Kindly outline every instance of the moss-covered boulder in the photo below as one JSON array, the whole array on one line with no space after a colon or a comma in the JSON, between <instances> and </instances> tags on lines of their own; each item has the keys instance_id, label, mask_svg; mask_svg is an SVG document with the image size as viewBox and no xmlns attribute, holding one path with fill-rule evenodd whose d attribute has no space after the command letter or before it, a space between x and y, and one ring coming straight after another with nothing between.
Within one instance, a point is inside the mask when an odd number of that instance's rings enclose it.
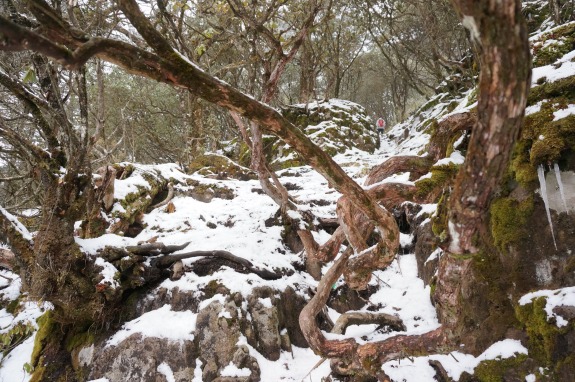
<instances>
[{"instance_id":1,"label":"moss-covered boulder","mask_svg":"<svg viewBox=\"0 0 575 382\"><path fill-rule=\"evenodd\" d=\"M195 173L209 177L219 177L223 178L228 177L240 180L244 180L257 179L257 175L249 169L236 163L227 157L226 156L213 153L206 153L195 158L192 162L187 165L187 173Z\"/></svg>"},{"instance_id":2,"label":"moss-covered boulder","mask_svg":"<svg viewBox=\"0 0 575 382\"><path fill-rule=\"evenodd\" d=\"M349 101L333 99L304 104L292 105L281 110L284 116L303 131L318 145L326 152L332 156L354 148L373 153L379 145L379 137L374 124L362 106ZM275 138L269 137L264 144L268 157L274 169L283 169L304 164L303 160L287 145Z\"/></svg>"}]
</instances>

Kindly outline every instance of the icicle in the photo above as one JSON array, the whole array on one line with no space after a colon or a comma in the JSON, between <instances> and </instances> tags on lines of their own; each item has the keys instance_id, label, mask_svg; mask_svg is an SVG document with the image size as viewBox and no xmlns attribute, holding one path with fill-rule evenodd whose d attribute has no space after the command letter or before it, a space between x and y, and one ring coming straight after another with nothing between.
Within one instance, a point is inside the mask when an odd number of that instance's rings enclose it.
<instances>
[{"instance_id":1,"label":"icicle","mask_svg":"<svg viewBox=\"0 0 575 382\"><path fill-rule=\"evenodd\" d=\"M540 193L544 203L546 211L549 224L554 242L555 248L557 251L557 247L554 235L550 212L547 193L545 176L544 169L543 165L538 165L538 176L540 184Z\"/></svg>"},{"instance_id":2,"label":"icicle","mask_svg":"<svg viewBox=\"0 0 575 382\"><path fill-rule=\"evenodd\" d=\"M568 212L568 209L564 193L563 183L562 183L560 170L558 164L554 162L554 168L555 174L558 184L562 200L565 210L565 212Z\"/></svg>"}]
</instances>

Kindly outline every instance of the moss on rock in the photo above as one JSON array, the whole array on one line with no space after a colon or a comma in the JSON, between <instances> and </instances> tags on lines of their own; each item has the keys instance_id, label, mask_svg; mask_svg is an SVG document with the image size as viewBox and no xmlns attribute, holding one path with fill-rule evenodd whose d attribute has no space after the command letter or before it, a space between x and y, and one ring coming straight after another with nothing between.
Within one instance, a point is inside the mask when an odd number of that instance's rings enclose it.
<instances>
[{"instance_id":1,"label":"moss on rock","mask_svg":"<svg viewBox=\"0 0 575 382\"><path fill-rule=\"evenodd\" d=\"M529 355L542 364L548 367L559 366L558 361L567 358L564 356L573 356L570 354L563 354L559 345L559 339L569 331L574 329L572 324L560 328L554 323L548 322L547 312L545 311L546 301L546 297L540 297L535 299L530 303L523 305L516 305L515 310L516 316L522 325L529 338Z\"/></svg>"},{"instance_id":2,"label":"moss on rock","mask_svg":"<svg viewBox=\"0 0 575 382\"><path fill-rule=\"evenodd\" d=\"M490 210L490 226L495 245L504 253L508 253L508 246L518 242L528 236L529 232L528 223L533 211L533 196L530 197L521 202L509 197L499 198L492 202Z\"/></svg>"},{"instance_id":3,"label":"moss on rock","mask_svg":"<svg viewBox=\"0 0 575 382\"><path fill-rule=\"evenodd\" d=\"M416 195L422 198L428 195L432 192L438 189L442 189L442 186L446 186L452 182L456 175L459 170L459 165L451 163L450 164L435 166L430 169L432 176L429 178L425 178L420 180L415 183L417 190Z\"/></svg>"},{"instance_id":4,"label":"moss on rock","mask_svg":"<svg viewBox=\"0 0 575 382\"><path fill-rule=\"evenodd\" d=\"M507 380L505 377L509 374L514 374L514 377L524 380L525 376L530 373L527 371L520 371L517 369L521 369L527 358L527 356L523 354L518 354L517 356L503 359L485 360L479 363L479 365L475 368L474 375L479 382L501 382Z\"/></svg>"}]
</instances>

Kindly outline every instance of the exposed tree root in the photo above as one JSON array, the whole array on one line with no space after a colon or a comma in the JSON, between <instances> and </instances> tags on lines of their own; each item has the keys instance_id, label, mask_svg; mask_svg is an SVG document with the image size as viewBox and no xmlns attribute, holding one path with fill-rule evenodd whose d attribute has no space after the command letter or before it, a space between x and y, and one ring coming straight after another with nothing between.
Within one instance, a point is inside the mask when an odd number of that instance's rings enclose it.
<instances>
[{"instance_id":1,"label":"exposed tree root","mask_svg":"<svg viewBox=\"0 0 575 382\"><path fill-rule=\"evenodd\" d=\"M427 149L429 154L428 156L434 163L438 160L444 158L449 145L453 140L455 135L463 131L471 131L477 121L477 113L474 111L467 111L462 113L452 114L442 120L437 124Z\"/></svg>"},{"instance_id":2,"label":"exposed tree root","mask_svg":"<svg viewBox=\"0 0 575 382\"><path fill-rule=\"evenodd\" d=\"M123 260L128 256L129 260L117 265L125 279L132 279L135 272L137 277L143 278L145 283L153 282L160 278L168 275L166 269L173 266L170 277L179 278L186 270L181 261L188 258L201 257L207 258L194 264L189 268L193 269L196 265L204 269L225 264L256 274L266 280L275 280L281 278L282 274L265 269L259 269L248 260L234 255L227 251L222 250L204 251L194 251L173 255L171 254L187 247L189 243L178 245L168 245L158 242L133 246L129 246L125 248L107 247L101 251L100 256L112 263ZM145 257L164 255L153 259L147 265L143 265Z\"/></svg>"},{"instance_id":3,"label":"exposed tree root","mask_svg":"<svg viewBox=\"0 0 575 382\"><path fill-rule=\"evenodd\" d=\"M152 209L158 208L166 205L173 199L174 195L174 186L172 182L169 182L167 186L168 186L168 194L164 200L150 207Z\"/></svg>"},{"instance_id":4,"label":"exposed tree root","mask_svg":"<svg viewBox=\"0 0 575 382\"><path fill-rule=\"evenodd\" d=\"M372 185L385 179L392 175L404 172L410 172L410 180L415 180L426 174L436 160L430 157L408 156L397 156L390 158L383 163L374 167L370 172L365 182L366 186Z\"/></svg>"},{"instance_id":5,"label":"exposed tree root","mask_svg":"<svg viewBox=\"0 0 575 382\"><path fill-rule=\"evenodd\" d=\"M348 326L353 325L357 325L376 324L382 326L386 326L395 331L405 331L406 328L401 319L396 316L384 313L362 312L348 312L341 315L337 320L334 327L331 332L338 334L344 334Z\"/></svg>"}]
</instances>

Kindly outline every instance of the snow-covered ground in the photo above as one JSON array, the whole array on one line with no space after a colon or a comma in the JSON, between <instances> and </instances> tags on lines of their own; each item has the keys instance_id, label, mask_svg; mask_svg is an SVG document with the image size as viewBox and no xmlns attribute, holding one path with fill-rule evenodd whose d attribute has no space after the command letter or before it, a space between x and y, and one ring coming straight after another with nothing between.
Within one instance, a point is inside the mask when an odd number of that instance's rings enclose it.
<instances>
[{"instance_id":1,"label":"snow-covered ground","mask_svg":"<svg viewBox=\"0 0 575 382\"><path fill-rule=\"evenodd\" d=\"M235 255L248 259L257 267L271 269L293 269L292 263L298 260L298 255L287 250L281 242L279 226L266 227L265 220L273 216L278 207L266 196L252 191L260 186L257 181L213 180L191 176L204 182L210 182L232 189L236 197L231 200L214 198L209 204L179 195L173 201L177 211L169 214L160 207L145 216L145 229L134 239L110 234L95 239L77 240L87 253L95 255L97 250L107 245L124 246L154 238L166 244L190 243L182 252L193 250L227 250ZM398 315L405 323L407 330L404 334L420 334L437 328L439 324L430 299L430 291L417 276L417 265L413 254L400 255L388 269L376 273L372 283L379 284L379 290L371 296L370 302L381 307L381 312ZM495 345L478 358L459 352L449 355L405 359L384 364L384 369L395 381L434 382L434 372L428 363L429 359L441 360L449 374L457 380L462 371L471 371L480 360L511 356L526 351L519 343L507 341ZM240 292L246 297L254 287L268 285L281 289L290 286L301 293L309 287L315 288L316 282L309 276L296 272L279 280L266 281L253 274L240 274L229 268L223 267L212 275L201 277L189 271L178 281L165 280L159 288L196 291L215 279L233 292ZM175 341L193 338L197 313L172 311L169 304L128 322L108 340L107 346L114 346L132 334L139 333L144 336L165 338ZM306 380L318 381L330 374L329 362L313 368L321 359L309 349L295 347L292 353L283 353L279 361L269 361L241 339L260 364L262 381L301 381L305 376ZM335 217L335 203L340 194L329 188L326 181L314 171L306 166L287 170L289 176L281 176L282 182L296 184L300 188L291 192L300 204L313 211L317 217ZM357 150L338 155L334 159L344 167L347 172L361 184L369 168L392 156L421 152L427 140L424 133L415 133L400 145L384 137L380 148L373 155ZM0 381L26 381L30 377L23 368L32 351L32 336L1 362ZM398 333L379 333L374 325L350 326L343 336L356 338L359 343L383 339ZM131 191L140 180L136 177L116 182L118 192L123 195ZM161 165L160 169L176 179L183 179L189 176L178 172L176 165ZM32 323L41 313L39 307L32 304L26 311ZM104 277L112 278L115 271L114 266L99 259L104 267ZM231 365L224 370L227 376L240 376L246 372ZM5 320L3 327L21 319L2 311L0 318ZM169 380L173 377L169 366L161 364L157 370ZM326 232L318 232L315 237L321 244L330 237ZM202 381L199 369L193 381ZM338 314L330 309L330 314L335 321ZM161 327L171 329L158 331L158 322L162 323ZM425 205L426 210L433 211L434 205ZM187 264L197 260L188 258ZM412 239L405 236L404 241L408 242ZM213 299L224 298L217 294ZM141 171L150 171L142 166Z\"/></svg>"}]
</instances>

